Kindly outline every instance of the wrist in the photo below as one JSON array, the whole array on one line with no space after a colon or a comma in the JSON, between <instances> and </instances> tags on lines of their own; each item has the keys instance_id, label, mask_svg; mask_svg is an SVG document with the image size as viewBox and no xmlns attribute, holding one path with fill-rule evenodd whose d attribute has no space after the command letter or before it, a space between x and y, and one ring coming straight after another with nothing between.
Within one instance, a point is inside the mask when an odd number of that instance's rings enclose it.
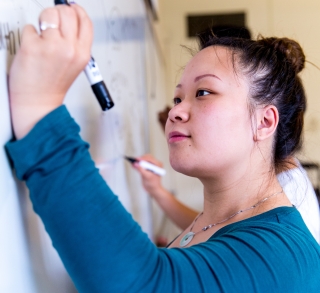
<instances>
[{"instance_id":1,"label":"wrist","mask_svg":"<svg viewBox=\"0 0 320 293\"><path fill-rule=\"evenodd\" d=\"M60 105L38 105L36 106L31 104L29 105L25 105L18 103L11 102L11 116L13 129L15 137L18 140L22 138L28 134L31 130L40 120L59 106Z\"/></svg>"},{"instance_id":2,"label":"wrist","mask_svg":"<svg viewBox=\"0 0 320 293\"><path fill-rule=\"evenodd\" d=\"M170 192L166 190L163 186L161 186L155 190L151 195L160 205L161 202L165 202L169 199L167 198L172 196Z\"/></svg>"}]
</instances>

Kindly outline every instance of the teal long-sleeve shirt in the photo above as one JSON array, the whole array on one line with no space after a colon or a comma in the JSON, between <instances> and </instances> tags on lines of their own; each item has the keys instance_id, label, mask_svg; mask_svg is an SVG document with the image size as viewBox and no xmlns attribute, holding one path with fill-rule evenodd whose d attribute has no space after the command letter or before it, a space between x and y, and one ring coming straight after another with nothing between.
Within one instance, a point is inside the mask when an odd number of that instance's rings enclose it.
<instances>
[{"instance_id":1,"label":"teal long-sleeve shirt","mask_svg":"<svg viewBox=\"0 0 320 293\"><path fill-rule=\"evenodd\" d=\"M88 151L89 145L79 137L79 127L70 116L64 105L49 114L38 123L28 135L19 141L9 142L6 146L8 153L12 160L18 178L26 181L35 212L41 217L56 249L79 292L92 293L99 292L148 292L152 293L161 292L274 292L289 293L297 292L320 293L320 248L306 227L298 211L293 207L280 207L254 217L225 226L218 231L206 242L185 248L160 249L156 247L124 208L100 175L93 162Z\"/></svg>"}]
</instances>

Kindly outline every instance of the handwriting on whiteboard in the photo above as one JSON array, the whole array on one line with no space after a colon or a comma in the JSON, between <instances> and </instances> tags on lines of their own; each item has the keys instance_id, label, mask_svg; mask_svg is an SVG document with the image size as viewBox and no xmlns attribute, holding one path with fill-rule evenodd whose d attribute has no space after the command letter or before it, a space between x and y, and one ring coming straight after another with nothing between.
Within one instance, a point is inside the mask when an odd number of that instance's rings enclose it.
<instances>
[{"instance_id":1,"label":"handwriting on whiteboard","mask_svg":"<svg viewBox=\"0 0 320 293\"><path fill-rule=\"evenodd\" d=\"M19 27L16 32L11 29L10 28L9 23L0 23L0 50L7 50L10 54L11 55L15 55L19 46L20 46L21 41L20 30Z\"/></svg>"}]
</instances>

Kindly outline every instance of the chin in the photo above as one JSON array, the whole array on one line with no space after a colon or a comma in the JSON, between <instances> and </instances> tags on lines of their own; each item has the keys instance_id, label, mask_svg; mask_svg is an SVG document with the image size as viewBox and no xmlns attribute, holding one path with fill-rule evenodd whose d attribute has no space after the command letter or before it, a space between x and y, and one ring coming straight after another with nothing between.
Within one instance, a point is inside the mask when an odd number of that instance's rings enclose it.
<instances>
[{"instance_id":1,"label":"chin","mask_svg":"<svg viewBox=\"0 0 320 293\"><path fill-rule=\"evenodd\" d=\"M191 163L188 164L187 165L185 160L181 160L176 157L172 158L170 156L170 163L173 169L177 172L183 174L187 176L193 177L197 177L196 174L197 174L195 166Z\"/></svg>"},{"instance_id":2,"label":"chin","mask_svg":"<svg viewBox=\"0 0 320 293\"><path fill-rule=\"evenodd\" d=\"M197 179L211 177L213 178L221 175L221 171L226 169L226 164L225 160L221 161L222 160L211 159L211 163L209 160L202 157L191 157L187 155L185 157L182 153L176 154L170 154L170 163L172 167L175 171L190 177L199 178Z\"/></svg>"}]
</instances>

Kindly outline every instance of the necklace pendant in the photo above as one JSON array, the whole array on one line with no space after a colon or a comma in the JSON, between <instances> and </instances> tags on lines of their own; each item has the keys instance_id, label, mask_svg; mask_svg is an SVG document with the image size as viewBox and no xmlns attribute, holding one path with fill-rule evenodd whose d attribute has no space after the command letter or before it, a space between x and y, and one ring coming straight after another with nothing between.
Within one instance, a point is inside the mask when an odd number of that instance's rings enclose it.
<instances>
[{"instance_id":1,"label":"necklace pendant","mask_svg":"<svg viewBox=\"0 0 320 293\"><path fill-rule=\"evenodd\" d=\"M180 247L184 247L189 244L192 240L195 234L194 232L189 232L185 235L184 235L180 241Z\"/></svg>"}]
</instances>

